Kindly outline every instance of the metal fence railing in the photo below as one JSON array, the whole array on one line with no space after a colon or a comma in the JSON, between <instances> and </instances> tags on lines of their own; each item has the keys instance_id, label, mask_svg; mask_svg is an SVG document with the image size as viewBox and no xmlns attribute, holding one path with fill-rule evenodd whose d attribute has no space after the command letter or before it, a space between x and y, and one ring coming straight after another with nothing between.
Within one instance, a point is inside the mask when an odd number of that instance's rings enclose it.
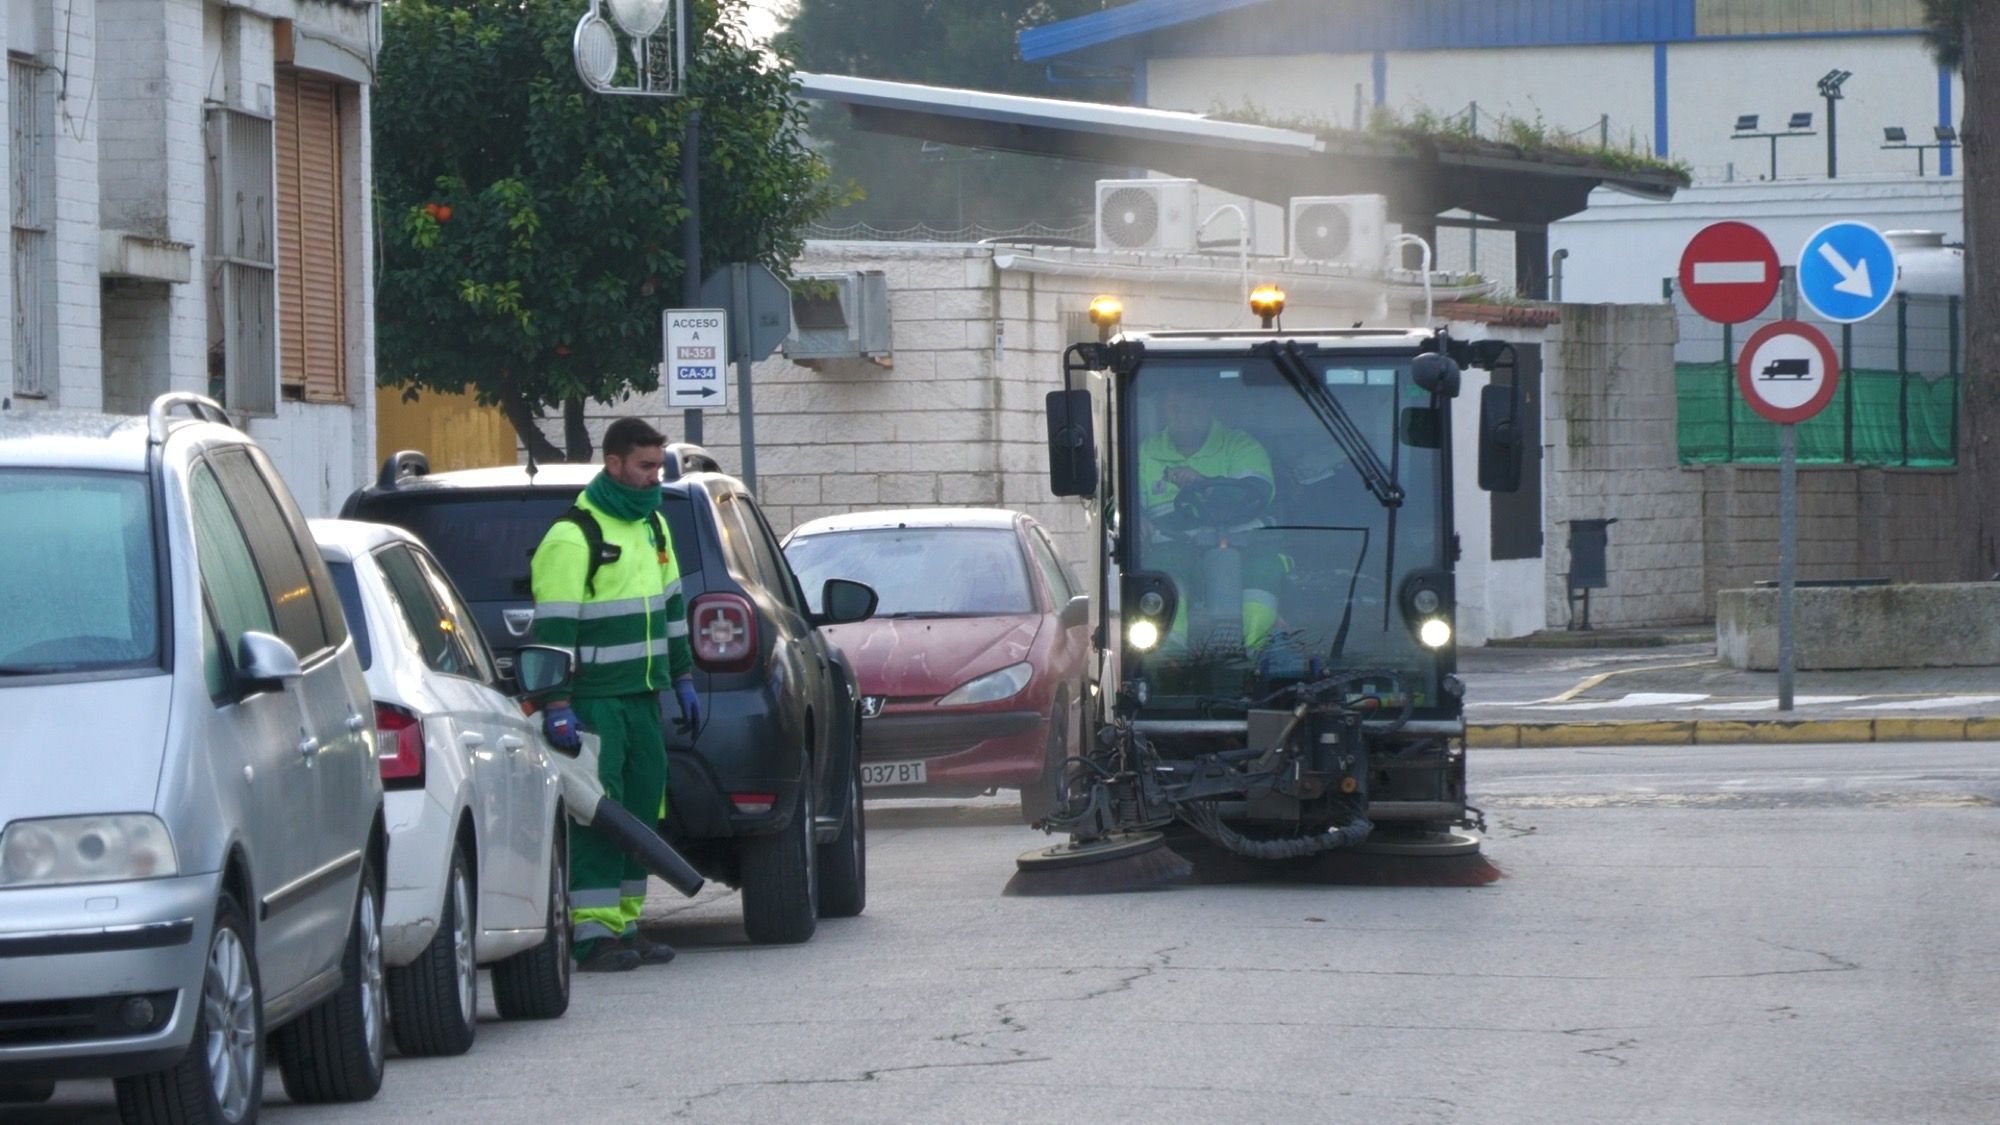
<instances>
[{"instance_id":1,"label":"metal fence railing","mask_svg":"<svg viewBox=\"0 0 2000 1125\"><path fill-rule=\"evenodd\" d=\"M1845 325L1823 321L1801 302L1797 318L1824 331L1837 349L1842 371L1836 398L1822 413L1797 427L1799 463L1926 467L1956 466L1964 331L1961 297L1898 294L1882 312L1862 323ZM1777 462L1778 429L1743 402L1735 383L1735 353L1753 332L1777 318L1775 308L1756 320L1733 326L1716 325L1693 312L1670 280L1667 287L1680 319L1680 340L1676 352L1678 454L1682 464Z\"/></svg>"}]
</instances>

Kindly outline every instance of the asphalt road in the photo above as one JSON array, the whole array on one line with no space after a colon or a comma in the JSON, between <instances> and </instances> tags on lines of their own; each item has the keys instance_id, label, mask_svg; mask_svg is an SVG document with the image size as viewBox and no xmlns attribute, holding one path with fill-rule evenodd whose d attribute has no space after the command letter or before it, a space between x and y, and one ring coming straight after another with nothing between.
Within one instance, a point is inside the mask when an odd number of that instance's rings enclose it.
<instances>
[{"instance_id":1,"label":"asphalt road","mask_svg":"<svg viewBox=\"0 0 2000 1125\"><path fill-rule=\"evenodd\" d=\"M656 884L655 930L683 950L673 966L581 979L568 1017L539 1026L486 1022L469 1057L393 1062L383 1094L370 1104L306 1110L285 1105L273 1073L268 1119L281 1122L998 1121L1737 1122L1995 1122L2000 1111L2000 744L1474 751L1473 786L1491 826L1484 855L1501 877L1483 885L1378 885L1352 867L1246 882L1239 872L1149 894L1056 898L1001 897L1015 854L1040 842L997 800L871 810L871 904L865 917L825 924L810 945L750 948L726 891L670 904ZM110 1120L108 1084L66 1086L55 1106L0 1115L22 1123Z\"/></svg>"}]
</instances>

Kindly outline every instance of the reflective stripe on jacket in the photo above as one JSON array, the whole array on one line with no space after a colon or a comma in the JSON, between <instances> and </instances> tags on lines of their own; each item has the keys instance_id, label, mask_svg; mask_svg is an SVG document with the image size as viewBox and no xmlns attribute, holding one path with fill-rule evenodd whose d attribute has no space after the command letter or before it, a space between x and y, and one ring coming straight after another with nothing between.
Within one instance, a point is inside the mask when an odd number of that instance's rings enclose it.
<instances>
[{"instance_id":1,"label":"reflective stripe on jacket","mask_svg":"<svg viewBox=\"0 0 2000 1125\"><path fill-rule=\"evenodd\" d=\"M594 592L586 590L590 549L582 531L572 520L558 520L545 535L532 558L531 578L535 607L532 640L575 652L577 668L570 690L578 696L599 697L660 691L692 670L686 608L671 541L663 551L655 547L649 520L627 521L610 516L580 495L575 503L596 517L606 545L618 547L619 557L602 565L595 576Z\"/></svg>"}]
</instances>

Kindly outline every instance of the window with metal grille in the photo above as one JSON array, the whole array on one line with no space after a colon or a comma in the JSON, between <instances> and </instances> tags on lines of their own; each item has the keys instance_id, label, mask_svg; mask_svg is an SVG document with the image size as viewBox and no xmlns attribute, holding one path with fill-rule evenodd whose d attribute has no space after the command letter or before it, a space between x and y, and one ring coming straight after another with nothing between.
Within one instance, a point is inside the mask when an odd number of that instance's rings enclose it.
<instances>
[{"instance_id":1,"label":"window with metal grille","mask_svg":"<svg viewBox=\"0 0 2000 1125\"><path fill-rule=\"evenodd\" d=\"M207 111L209 226L208 242L210 389L230 410L256 415L275 414L277 399L276 233L274 227L274 124L272 118L240 109L216 106Z\"/></svg>"},{"instance_id":2,"label":"window with metal grille","mask_svg":"<svg viewBox=\"0 0 2000 1125\"><path fill-rule=\"evenodd\" d=\"M47 395L50 380L49 359L43 311L47 297L50 240L47 195L44 185L48 148L42 110L47 87L44 68L32 59L8 58L11 189L11 271L13 302L13 393L33 397Z\"/></svg>"},{"instance_id":3,"label":"window with metal grille","mask_svg":"<svg viewBox=\"0 0 2000 1125\"><path fill-rule=\"evenodd\" d=\"M278 261L281 385L285 396L319 402L346 401L346 314L342 145L339 84L281 65L276 80Z\"/></svg>"}]
</instances>

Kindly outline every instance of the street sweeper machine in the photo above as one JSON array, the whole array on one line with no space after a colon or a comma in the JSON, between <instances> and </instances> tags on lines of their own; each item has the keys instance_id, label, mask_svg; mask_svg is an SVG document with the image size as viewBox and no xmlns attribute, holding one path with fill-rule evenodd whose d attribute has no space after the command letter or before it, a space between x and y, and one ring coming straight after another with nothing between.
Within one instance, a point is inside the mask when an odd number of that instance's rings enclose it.
<instances>
[{"instance_id":1,"label":"street sweeper machine","mask_svg":"<svg viewBox=\"0 0 2000 1125\"><path fill-rule=\"evenodd\" d=\"M1183 840L1254 861L1285 862L1345 849L1410 856L1477 855L1480 813L1467 802L1462 681L1455 675L1453 471L1452 409L1466 365L1494 372L1480 394L1477 477L1481 488L1508 492L1519 486L1521 409L1507 344L1451 340L1442 330L1273 330L1284 298L1266 286L1252 296L1265 330L1121 332L1116 302L1101 298L1091 310L1104 338L1066 350L1063 389L1047 396L1051 490L1080 500L1091 516L1095 662L1086 689L1085 737L1063 770L1060 798L1041 826L1069 840L1021 855L1010 893L1130 889L1188 873L1189 862L1169 846Z\"/></svg>"}]
</instances>

